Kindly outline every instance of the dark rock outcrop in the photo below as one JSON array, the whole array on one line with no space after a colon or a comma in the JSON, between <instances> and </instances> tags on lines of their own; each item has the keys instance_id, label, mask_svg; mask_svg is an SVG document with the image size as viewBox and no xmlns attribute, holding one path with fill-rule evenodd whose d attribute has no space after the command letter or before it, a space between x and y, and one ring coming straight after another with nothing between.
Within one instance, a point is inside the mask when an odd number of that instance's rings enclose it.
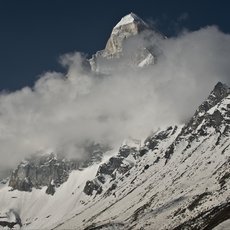
<instances>
[{"instance_id":1,"label":"dark rock outcrop","mask_svg":"<svg viewBox=\"0 0 230 230\"><path fill-rule=\"evenodd\" d=\"M85 186L83 192L88 195L93 195L93 192L96 191L96 194L101 194L102 190L102 186L96 181L98 180L95 180L91 181L87 181Z\"/></svg>"},{"instance_id":2,"label":"dark rock outcrop","mask_svg":"<svg viewBox=\"0 0 230 230\"><path fill-rule=\"evenodd\" d=\"M33 157L28 160L21 163L18 167L12 174L10 179L9 184L13 189L17 189L23 191L30 191L33 187L38 189L44 186L48 186L49 194L52 194L50 184L53 183L53 186L58 187L67 180L69 175L70 171L78 168L77 162L74 164L63 159L57 159L54 154L51 154L47 156L39 156Z\"/></svg>"},{"instance_id":3,"label":"dark rock outcrop","mask_svg":"<svg viewBox=\"0 0 230 230\"><path fill-rule=\"evenodd\" d=\"M219 81L211 92L209 96L198 108L193 116L190 120L182 129L175 142L172 144L171 149L173 148L182 141L186 141L188 146L184 149L185 151L190 148L192 142L199 139L204 138L208 138L212 128L216 131L214 132L219 134L219 138L216 144L218 144L222 136L226 136L229 135L230 119L230 108L227 101L230 93L229 87L221 83Z\"/></svg>"},{"instance_id":4,"label":"dark rock outcrop","mask_svg":"<svg viewBox=\"0 0 230 230\"><path fill-rule=\"evenodd\" d=\"M227 203L216 207L214 207L197 215L196 217L177 226L178 227L173 228L173 230L192 230L197 229L197 230L201 229L206 230L212 229L220 224L226 220L230 219L230 204L228 203Z\"/></svg>"},{"instance_id":5,"label":"dark rock outcrop","mask_svg":"<svg viewBox=\"0 0 230 230\"><path fill-rule=\"evenodd\" d=\"M46 193L52 195L55 193L55 186L51 183L50 183L46 190Z\"/></svg>"},{"instance_id":6,"label":"dark rock outcrop","mask_svg":"<svg viewBox=\"0 0 230 230\"><path fill-rule=\"evenodd\" d=\"M95 179L86 182L83 192L88 195L92 195L94 190L95 190L97 195L103 192L102 185L107 181L105 180L114 181L116 178L116 174L118 173L123 175L133 167L133 164L125 162L124 163L125 160L130 154L135 157L139 154L139 152L136 147L132 147L125 145L124 145L119 149L119 153L116 157L112 157L105 163L99 166ZM110 187L109 192L111 189Z\"/></svg>"},{"instance_id":7,"label":"dark rock outcrop","mask_svg":"<svg viewBox=\"0 0 230 230\"><path fill-rule=\"evenodd\" d=\"M43 187L43 186L47 186L46 193L52 195L55 193L55 188L58 187L68 179L69 175L72 170L80 170L89 166L96 162L100 162L103 155L103 151L107 151L109 147L96 144L91 144L86 149L89 154L87 158L83 160L68 160L63 157L58 157L54 154L42 155L44 156L39 155L33 156L22 162L18 165L17 169L12 172L9 182L9 186L15 189L22 191L30 191L34 188L39 189Z\"/></svg>"},{"instance_id":8,"label":"dark rock outcrop","mask_svg":"<svg viewBox=\"0 0 230 230\"><path fill-rule=\"evenodd\" d=\"M2 226L5 230L5 228L10 229L14 229L14 228L17 224L20 228L22 226L21 219L19 215L15 210L11 209L3 216L0 215L0 226Z\"/></svg>"},{"instance_id":9,"label":"dark rock outcrop","mask_svg":"<svg viewBox=\"0 0 230 230\"><path fill-rule=\"evenodd\" d=\"M199 107L196 111L192 118L184 128L182 134L184 135L188 134L197 129L197 128L206 117L208 116L207 111L215 106L230 93L230 91L229 87L224 84L220 82L218 82L208 97ZM215 124L215 125L219 125L222 118L220 115L219 111L215 111L215 113L211 116L209 116L210 125ZM205 131L201 129L201 134Z\"/></svg>"}]
</instances>

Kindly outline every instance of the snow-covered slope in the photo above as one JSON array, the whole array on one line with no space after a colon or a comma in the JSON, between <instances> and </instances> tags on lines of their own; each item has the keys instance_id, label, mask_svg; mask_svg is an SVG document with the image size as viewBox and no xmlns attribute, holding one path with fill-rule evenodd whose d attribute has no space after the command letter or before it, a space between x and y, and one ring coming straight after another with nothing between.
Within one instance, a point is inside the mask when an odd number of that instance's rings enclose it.
<instances>
[{"instance_id":1,"label":"snow-covered slope","mask_svg":"<svg viewBox=\"0 0 230 230\"><path fill-rule=\"evenodd\" d=\"M33 188L31 192L23 192L12 190L6 185L0 189L0 216L5 218L10 210L17 214L20 219L18 226L22 225L23 229L211 229L229 218L230 205L229 201L230 195L229 191L230 187L230 138L230 96L228 87L218 82L208 98L198 109L190 121L185 126L172 126L151 135L142 143L137 140L124 142L120 149L108 159L90 166L82 170L74 170L69 176L68 180L61 185L52 196L45 193L46 186L40 190Z\"/></svg>"},{"instance_id":2,"label":"snow-covered slope","mask_svg":"<svg viewBox=\"0 0 230 230\"><path fill-rule=\"evenodd\" d=\"M30 192L27 192L15 190L12 191L8 186L1 188L0 193L0 217L5 215L10 210L14 210L20 217L23 228L34 229L40 229L47 228L51 224L53 224L63 219L74 210L77 206L81 205L79 202L83 192L82 193L86 181L94 175L97 169L96 164L82 171L77 170L72 172L69 176L68 181L64 183L58 188L53 196L46 194L45 191L47 187L43 187L42 189L34 189Z\"/></svg>"}]
</instances>

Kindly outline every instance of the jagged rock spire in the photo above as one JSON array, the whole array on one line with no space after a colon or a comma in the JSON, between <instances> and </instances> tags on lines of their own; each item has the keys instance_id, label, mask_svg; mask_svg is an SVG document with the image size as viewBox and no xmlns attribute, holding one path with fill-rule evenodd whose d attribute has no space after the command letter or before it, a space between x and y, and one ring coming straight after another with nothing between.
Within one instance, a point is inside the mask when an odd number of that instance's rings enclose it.
<instances>
[{"instance_id":1,"label":"jagged rock spire","mask_svg":"<svg viewBox=\"0 0 230 230\"><path fill-rule=\"evenodd\" d=\"M113 29L110 37L106 45L104 54L107 55L105 56L112 55L118 53L122 51L122 47L123 41L129 37L137 34L144 30L149 29L149 25L146 23L139 17L135 14L134 13L130 13L121 19L118 23Z\"/></svg>"},{"instance_id":2,"label":"jagged rock spire","mask_svg":"<svg viewBox=\"0 0 230 230\"><path fill-rule=\"evenodd\" d=\"M121 66L129 65L133 67L142 67L150 65L156 63L157 57L160 52L155 44L150 45L142 44L142 42L130 50L125 49L124 45L125 41L132 37L134 37L142 32L146 31L145 35L146 37L152 35L154 31L157 39L158 35L161 37L161 34L152 30L150 26L134 13L130 13L122 18L115 26L112 31L109 39L108 40L104 50L98 51L90 60L91 69L96 72L100 72L106 74L107 74L111 71L110 62L111 61L118 58L125 57L125 63L120 59L122 64L118 65Z\"/></svg>"}]
</instances>

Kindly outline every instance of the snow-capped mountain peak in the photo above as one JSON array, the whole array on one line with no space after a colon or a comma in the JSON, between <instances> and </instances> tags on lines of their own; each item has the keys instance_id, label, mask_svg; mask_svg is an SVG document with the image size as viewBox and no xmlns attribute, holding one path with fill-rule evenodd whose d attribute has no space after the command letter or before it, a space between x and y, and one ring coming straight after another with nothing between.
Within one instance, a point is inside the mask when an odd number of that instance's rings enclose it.
<instances>
[{"instance_id":1,"label":"snow-capped mountain peak","mask_svg":"<svg viewBox=\"0 0 230 230\"><path fill-rule=\"evenodd\" d=\"M117 24L114 28L115 30L115 28L119 28L121 26L128 25L126 24L134 23L141 24L147 27L149 26L139 17L135 14L131 12L131 13L123 17Z\"/></svg>"},{"instance_id":2,"label":"snow-capped mountain peak","mask_svg":"<svg viewBox=\"0 0 230 230\"><path fill-rule=\"evenodd\" d=\"M143 40L149 40L151 36L154 36L156 42L158 39L158 37L165 38L161 34L157 32L152 30L150 26L134 13L130 13L124 17L117 23L113 29L109 38L106 44L105 49L98 52L90 58L90 63L93 71L108 74L111 72L110 64L115 60L119 67L125 66L138 67L142 67L156 63L157 57L161 53L159 49L155 43L151 44L146 44ZM128 44L133 46L133 52L129 53L125 47ZM134 41L135 45L132 45ZM121 61L118 63L118 59Z\"/></svg>"},{"instance_id":3,"label":"snow-capped mountain peak","mask_svg":"<svg viewBox=\"0 0 230 230\"><path fill-rule=\"evenodd\" d=\"M107 43L105 48L105 52L107 56L109 55L118 53L122 51L122 49L123 41L132 36L136 35L145 30L150 29L150 28L147 23L146 24L143 20L133 13L130 13L121 19L118 23L113 29L110 37Z\"/></svg>"},{"instance_id":4,"label":"snow-capped mountain peak","mask_svg":"<svg viewBox=\"0 0 230 230\"><path fill-rule=\"evenodd\" d=\"M150 28L149 27L142 19L141 19L136 15L133 13L131 13L121 19L118 23L113 29L110 37L106 45L104 53L104 56L107 56L117 54L121 52L122 50L123 42L130 37L138 34L143 31Z\"/></svg>"}]
</instances>

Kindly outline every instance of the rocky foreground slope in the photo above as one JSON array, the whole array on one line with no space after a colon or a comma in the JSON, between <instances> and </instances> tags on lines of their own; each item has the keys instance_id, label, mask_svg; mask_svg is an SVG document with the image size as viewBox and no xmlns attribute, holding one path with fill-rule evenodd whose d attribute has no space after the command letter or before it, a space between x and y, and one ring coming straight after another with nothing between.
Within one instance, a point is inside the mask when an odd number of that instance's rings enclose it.
<instances>
[{"instance_id":1,"label":"rocky foreground slope","mask_svg":"<svg viewBox=\"0 0 230 230\"><path fill-rule=\"evenodd\" d=\"M161 129L150 135L143 141L133 140L125 141L118 150L103 149L97 145L92 149L89 159L85 161L72 161L57 157L53 154L32 158L22 162L12 173L8 181L0 184L0 226L5 229L9 228L38 229L77 229L81 230L98 229L151 229L220 229L220 226L228 226L230 218L230 113L230 91L229 87L219 82L204 102L199 107L191 119L184 125L177 124ZM96 62L101 58L116 58L123 55L121 45L127 37L136 35L139 30L145 31L150 29L137 15L131 14L121 20L114 30L121 29L128 33L126 37L120 36L116 42L116 36L106 45L106 50L101 52L91 60L91 66L95 67ZM150 60L147 54L144 59ZM114 49L119 49L115 53Z\"/></svg>"}]
</instances>

